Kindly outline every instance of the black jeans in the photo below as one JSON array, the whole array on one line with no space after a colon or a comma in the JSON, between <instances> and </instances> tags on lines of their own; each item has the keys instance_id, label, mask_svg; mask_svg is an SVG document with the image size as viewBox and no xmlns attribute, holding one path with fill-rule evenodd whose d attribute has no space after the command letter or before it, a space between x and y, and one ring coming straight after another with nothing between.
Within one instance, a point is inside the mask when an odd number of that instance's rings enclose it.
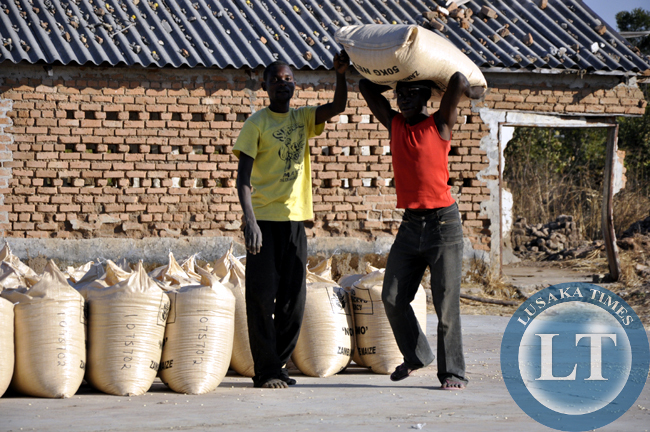
<instances>
[{"instance_id":1,"label":"black jeans","mask_svg":"<svg viewBox=\"0 0 650 432\"><path fill-rule=\"evenodd\" d=\"M453 376L466 382L465 375L465 363L462 346L460 314L460 291L463 249L462 228L457 203L448 207L422 212L406 210L388 259L383 286L382 297L386 312L398 345L403 355L406 365L412 368L421 368L431 363L435 357L423 332L418 323L410 303L414 298L427 266L430 268L432 297L438 320L437 335L438 377L442 384L447 377Z\"/></svg>"},{"instance_id":2,"label":"black jeans","mask_svg":"<svg viewBox=\"0 0 650 432\"><path fill-rule=\"evenodd\" d=\"M255 374L253 380L255 385L259 386L273 378L288 378L287 374L283 367L289 359L297 343L305 307L306 287L307 244L303 222L285 222L257 221L262 233L262 247L260 253L253 255L247 252L246 265L246 305L248 329Z\"/></svg>"}]
</instances>

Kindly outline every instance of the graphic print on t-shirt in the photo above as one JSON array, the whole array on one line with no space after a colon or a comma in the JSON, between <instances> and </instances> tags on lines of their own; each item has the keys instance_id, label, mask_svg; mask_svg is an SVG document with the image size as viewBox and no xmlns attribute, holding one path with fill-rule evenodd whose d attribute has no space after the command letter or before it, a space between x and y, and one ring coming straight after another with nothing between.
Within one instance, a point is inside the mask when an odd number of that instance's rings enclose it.
<instances>
[{"instance_id":1,"label":"graphic print on t-shirt","mask_svg":"<svg viewBox=\"0 0 650 432\"><path fill-rule=\"evenodd\" d=\"M305 141L304 136L304 124L292 124L287 128L282 128L274 133L272 136L283 144L278 151L279 158L285 162L284 174L279 182L285 182L295 180L303 167L302 161L304 156L303 150ZM297 131L297 136L292 134Z\"/></svg>"}]
</instances>

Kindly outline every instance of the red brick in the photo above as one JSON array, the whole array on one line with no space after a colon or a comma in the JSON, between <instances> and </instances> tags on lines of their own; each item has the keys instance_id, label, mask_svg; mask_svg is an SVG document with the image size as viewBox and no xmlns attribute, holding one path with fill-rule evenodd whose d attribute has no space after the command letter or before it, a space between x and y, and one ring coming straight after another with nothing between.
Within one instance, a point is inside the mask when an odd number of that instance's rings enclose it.
<instances>
[{"instance_id":1,"label":"red brick","mask_svg":"<svg viewBox=\"0 0 650 432\"><path fill-rule=\"evenodd\" d=\"M35 225L34 223L26 222L15 222L12 224L14 230L33 230Z\"/></svg>"},{"instance_id":2,"label":"red brick","mask_svg":"<svg viewBox=\"0 0 650 432\"><path fill-rule=\"evenodd\" d=\"M165 205L148 205L147 208L147 212L150 213L165 213L168 211L168 207Z\"/></svg>"},{"instance_id":3,"label":"red brick","mask_svg":"<svg viewBox=\"0 0 650 432\"><path fill-rule=\"evenodd\" d=\"M13 211L16 212L23 212L32 213L36 210L34 205L26 204L15 204L13 207Z\"/></svg>"},{"instance_id":4,"label":"red brick","mask_svg":"<svg viewBox=\"0 0 650 432\"><path fill-rule=\"evenodd\" d=\"M147 206L143 204L127 204L126 207L126 212L139 212L146 211Z\"/></svg>"},{"instance_id":5,"label":"red brick","mask_svg":"<svg viewBox=\"0 0 650 432\"><path fill-rule=\"evenodd\" d=\"M41 223L36 225L36 228L40 231L55 231L59 229L58 224L54 223ZM46 234L47 237L47 233L42 233Z\"/></svg>"},{"instance_id":6,"label":"red brick","mask_svg":"<svg viewBox=\"0 0 650 432\"><path fill-rule=\"evenodd\" d=\"M57 210L57 206L55 205L38 205L37 207L37 211L43 213L55 213Z\"/></svg>"}]
</instances>

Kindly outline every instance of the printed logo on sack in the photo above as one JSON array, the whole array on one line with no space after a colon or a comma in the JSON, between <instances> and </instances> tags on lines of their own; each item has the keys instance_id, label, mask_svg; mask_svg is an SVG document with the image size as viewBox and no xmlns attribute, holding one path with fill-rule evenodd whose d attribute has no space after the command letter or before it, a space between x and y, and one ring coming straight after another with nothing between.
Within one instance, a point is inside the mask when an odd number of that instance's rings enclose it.
<instances>
[{"instance_id":1,"label":"printed logo on sack","mask_svg":"<svg viewBox=\"0 0 650 432\"><path fill-rule=\"evenodd\" d=\"M508 323L501 345L501 369L508 390L519 407L535 420L551 428L564 431L584 431L599 428L612 422L622 415L634 404L646 382L649 365L649 348L647 335L641 321L632 309L622 298L602 287L585 283L564 283L541 290L520 306Z\"/></svg>"}]
</instances>

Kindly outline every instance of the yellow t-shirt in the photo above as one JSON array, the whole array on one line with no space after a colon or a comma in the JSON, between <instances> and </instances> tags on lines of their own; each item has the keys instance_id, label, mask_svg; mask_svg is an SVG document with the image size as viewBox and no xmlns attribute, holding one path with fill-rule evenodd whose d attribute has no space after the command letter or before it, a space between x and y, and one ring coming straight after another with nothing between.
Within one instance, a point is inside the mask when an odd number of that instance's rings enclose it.
<instances>
[{"instance_id":1,"label":"yellow t-shirt","mask_svg":"<svg viewBox=\"0 0 650 432\"><path fill-rule=\"evenodd\" d=\"M268 221L301 221L313 219L313 212L311 173L308 139L321 134L325 124L315 125L315 114L317 107L305 107L297 109L291 109L286 113L275 113L267 107L255 113L246 120L233 148L233 152L239 159L240 151L254 159L251 177L252 194L251 199L256 219Z\"/></svg>"}]
</instances>

